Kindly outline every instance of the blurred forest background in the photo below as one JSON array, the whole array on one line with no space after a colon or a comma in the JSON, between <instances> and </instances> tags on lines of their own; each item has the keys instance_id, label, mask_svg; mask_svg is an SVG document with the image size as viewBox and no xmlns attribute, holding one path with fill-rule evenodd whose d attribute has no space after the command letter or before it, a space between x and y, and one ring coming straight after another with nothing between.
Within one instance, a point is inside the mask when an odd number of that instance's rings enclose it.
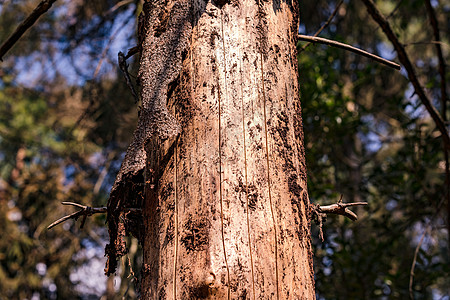
<instances>
[{"instance_id":1,"label":"blurred forest background","mask_svg":"<svg viewBox=\"0 0 450 300\"><path fill-rule=\"evenodd\" d=\"M97 215L88 219L83 229L72 219L48 231L46 227L55 220L76 210L60 203L68 200L91 206L105 206L110 189L137 121L137 106L117 65L117 52L136 46L136 19L142 8L142 1L66 0L56 2L18 42L0 64L0 299L136 299L140 265L140 246L130 238L130 253L122 259L120 271L108 280L104 275L104 248L108 240L105 216ZM301 91L310 198L313 203L328 204L336 202L342 193L344 202L367 201L370 206L356 210L359 220L354 223L343 217L329 217L324 226L324 242L319 241L317 225L312 224L317 299L408 299L410 295L411 268L417 250L411 291L414 299L450 299L450 254L448 229L448 186L445 157L439 131L413 91L404 71L396 71L349 52L321 45L311 45L304 50L305 43L298 44ZM378 0L376 5L388 19L415 66L418 77L446 121L450 111L441 96L441 80L435 38L424 0ZM396 53L378 25L372 21L360 0L330 1L300 1L301 24L299 33L313 35L335 11L335 16L319 36L351 44L397 62ZM2 0L0 4L0 42L4 41L40 1ZM444 60L449 58L450 2L434 0L431 5L437 17ZM137 56L129 61L132 76L137 73Z\"/></svg>"}]
</instances>

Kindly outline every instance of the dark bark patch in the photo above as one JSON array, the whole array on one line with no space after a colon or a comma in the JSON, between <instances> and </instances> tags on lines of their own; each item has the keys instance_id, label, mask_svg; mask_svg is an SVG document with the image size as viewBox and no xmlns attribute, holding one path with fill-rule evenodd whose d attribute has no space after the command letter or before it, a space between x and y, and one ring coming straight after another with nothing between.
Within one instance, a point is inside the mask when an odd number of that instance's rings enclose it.
<instances>
[{"instance_id":1,"label":"dark bark patch","mask_svg":"<svg viewBox=\"0 0 450 300\"><path fill-rule=\"evenodd\" d=\"M167 227L165 236L164 240L162 244L162 248L166 248L170 242L171 241L174 239L175 233L174 235L175 231L173 219L173 216L171 216L171 223L170 221Z\"/></svg>"},{"instance_id":2,"label":"dark bark patch","mask_svg":"<svg viewBox=\"0 0 450 300\"><path fill-rule=\"evenodd\" d=\"M303 195L302 200L305 206L307 212L311 211L310 210L310 207L309 198L307 194L308 193L303 193ZM308 215L309 220L309 222L311 218L312 217Z\"/></svg>"},{"instance_id":3,"label":"dark bark patch","mask_svg":"<svg viewBox=\"0 0 450 300\"><path fill-rule=\"evenodd\" d=\"M303 140L304 142L304 135L303 130L301 110L300 103L299 101L294 101L294 106L296 118L294 118L294 132L297 142L298 153L298 157L300 164L300 177L302 181L306 182L307 178L306 169L305 150Z\"/></svg>"},{"instance_id":4,"label":"dark bark patch","mask_svg":"<svg viewBox=\"0 0 450 300\"><path fill-rule=\"evenodd\" d=\"M272 88L272 84L273 85L278 83L278 75L275 73L277 72L271 71L270 70L266 73L268 74L268 78L272 78L271 82L269 82L266 86L266 87L269 92ZM278 64L278 60L276 56L274 58L275 63Z\"/></svg>"},{"instance_id":5,"label":"dark bark patch","mask_svg":"<svg viewBox=\"0 0 450 300\"><path fill-rule=\"evenodd\" d=\"M123 222L118 222L113 226L109 226L111 240L109 245L108 243L105 248L105 254L108 258L105 270L105 274L108 276L115 273L117 265L117 261L119 258L127 253L125 238L125 227ZM123 212L118 215L123 216ZM111 232L112 229L115 232Z\"/></svg>"},{"instance_id":6,"label":"dark bark patch","mask_svg":"<svg viewBox=\"0 0 450 300\"><path fill-rule=\"evenodd\" d=\"M283 170L288 176L288 187L291 199L291 204L293 212L296 214L295 222L296 226L295 230L297 235L300 240L304 240L308 238L309 231L307 227L304 226L305 222L309 222L308 220L304 220L304 215L301 209L301 201L306 205L304 207L308 210L308 205L305 201L305 195L307 197L307 193L303 191L303 189L298 183L299 180L296 168L292 160L294 156L292 152L293 151L291 146L288 142L288 130L289 120L286 112L278 112L276 120L276 127L271 128L271 132L275 135L279 136L274 140L278 147L276 147L280 153L280 155L283 159ZM306 166L301 163L305 160L301 155L298 159L300 160L300 181L306 181L304 175L306 172ZM296 143L302 144L302 140L297 140Z\"/></svg>"},{"instance_id":7,"label":"dark bark patch","mask_svg":"<svg viewBox=\"0 0 450 300\"><path fill-rule=\"evenodd\" d=\"M158 17L158 23L154 25L154 29L155 37L158 37L162 35L167 29L167 25L169 20L170 13L171 12L163 8L160 13Z\"/></svg>"},{"instance_id":8,"label":"dark bark patch","mask_svg":"<svg viewBox=\"0 0 450 300\"><path fill-rule=\"evenodd\" d=\"M164 283L159 291L158 299L162 300L167 299L166 290L165 291L165 286L167 286L167 283Z\"/></svg>"},{"instance_id":9,"label":"dark bark patch","mask_svg":"<svg viewBox=\"0 0 450 300\"><path fill-rule=\"evenodd\" d=\"M256 206L258 199L259 194L258 193L256 186L254 184L250 184L246 186L243 182L241 178L239 178L239 182L237 186L235 187L235 191L239 193L244 193L244 194L248 193L248 206L250 210L256 210Z\"/></svg>"},{"instance_id":10,"label":"dark bark patch","mask_svg":"<svg viewBox=\"0 0 450 300\"><path fill-rule=\"evenodd\" d=\"M181 241L183 245L189 252L206 250L208 246L209 242L208 237L208 231L209 223L206 218L197 219L190 217L187 222L184 226L184 230L182 234Z\"/></svg>"},{"instance_id":11,"label":"dark bark patch","mask_svg":"<svg viewBox=\"0 0 450 300\"><path fill-rule=\"evenodd\" d=\"M216 6L220 8L222 8L225 4L230 3L230 0L213 0L212 3Z\"/></svg>"},{"instance_id":12,"label":"dark bark patch","mask_svg":"<svg viewBox=\"0 0 450 300\"><path fill-rule=\"evenodd\" d=\"M241 300L247 299L247 290L245 289L243 289L238 298L239 299L243 299Z\"/></svg>"},{"instance_id":13,"label":"dark bark patch","mask_svg":"<svg viewBox=\"0 0 450 300\"><path fill-rule=\"evenodd\" d=\"M298 198L299 199L301 198L303 189L297 182L297 177L294 173L289 176L288 183L289 192L295 196L294 198L297 200L296 203L298 203Z\"/></svg>"},{"instance_id":14,"label":"dark bark patch","mask_svg":"<svg viewBox=\"0 0 450 300\"><path fill-rule=\"evenodd\" d=\"M256 28L259 36L258 43L258 48L260 53L265 57L267 53L268 37L267 13L265 11L264 5L263 1L257 1L258 3L258 9L257 14L258 22Z\"/></svg>"},{"instance_id":15,"label":"dark bark patch","mask_svg":"<svg viewBox=\"0 0 450 300\"><path fill-rule=\"evenodd\" d=\"M142 214L142 211L138 211L130 210L131 211L126 211L124 215L125 215L124 221L125 229L126 233L130 233L140 241L142 241L144 230Z\"/></svg>"},{"instance_id":16,"label":"dark bark patch","mask_svg":"<svg viewBox=\"0 0 450 300\"><path fill-rule=\"evenodd\" d=\"M184 62L187 57L188 51L187 49L183 49L183 51L181 53L182 62Z\"/></svg>"},{"instance_id":17,"label":"dark bark patch","mask_svg":"<svg viewBox=\"0 0 450 300\"><path fill-rule=\"evenodd\" d=\"M281 58L280 47L279 46L275 44L274 47L275 52L279 58L280 56Z\"/></svg>"},{"instance_id":18,"label":"dark bark patch","mask_svg":"<svg viewBox=\"0 0 450 300\"><path fill-rule=\"evenodd\" d=\"M211 33L210 38L210 46L213 48L215 48L215 43L216 39L220 38L219 37L219 35L217 31L213 30ZM212 60L214 59L213 57Z\"/></svg>"},{"instance_id":19,"label":"dark bark patch","mask_svg":"<svg viewBox=\"0 0 450 300\"><path fill-rule=\"evenodd\" d=\"M189 299L205 299L209 298L215 294L215 290L217 290L217 289L212 287L211 285L206 282L205 282L196 286L190 287L189 290Z\"/></svg>"},{"instance_id":20,"label":"dark bark patch","mask_svg":"<svg viewBox=\"0 0 450 300\"><path fill-rule=\"evenodd\" d=\"M175 79L168 84L167 101L172 98L172 96L176 88L179 86L180 82L180 76L177 76Z\"/></svg>"},{"instance_id":21,"label":"dark bark patch","mask_svg":"<svg viewBox=\"0 0 450 300\"><path fill-rule=\"evenodd\" d=\"M253 139L255 135L253 128L250 127L248 132L249 132L250 137ZM246 124L249 126L250 126L251 122L250 121Z\"/></svg>"},{"instance_id":22,"label":"dark bark patch","mask_svg":"<svg viewBox=\"0 0 450 300\"><path fill-rule=\"evenodd\" d=\"M132 208L141 209L144 197L143 192L144 188L143 183L144 183L143 170L141 170L134 175L130 174L124 175L125 180L121 182L117 188L112 191L110 197L107 208L108 213L107 218L110 242L105 249L105 253L108 258L105 270L106 276L115 273L118 259L127 253L125 237L129 233L133 234L136 238L140 239L142 235L143 226L141 213L128 211L125 209Z\"/></svg>"},{"instance_id":23,"label":"dark bark patch","mask_svg":"<svg viewBox=\"0 0 450 300\"><path fill-rule=\"evenodd\" d=\"M211 57L212 73L215 73L217 69L216 63L216 59L213 57Z\"/></svg>"},{"instance_id":24,"label":"dark bark patch","mask_svg":"<svg viewBox=\"0 0 450 300\"><path fill-rule=\"evenodd\" d=\"M297 182L297 177L295 174L291 174L288 180L288 188L291 195L291 203L294 214L299 217L294 219L295 221L295 231L299 239L299 240L303 240L307 234L302 226L303 222L304 224L303 215L301 209L300 201L302 201L302 193L303 189Z\"/></svg>"},{"instance_id":25,"label":"dark bark patch","mask_svg":"<svg viewBox=\"0 0 450 300\"><path fill-rule=\"evenodd\" d=\"M173 182L168 182L166 185L162 186L160 194L162 202L168 199L170 195L174 192ZM173 206L172 204L170 208L173 208Z\"/></svg>"},{"instance_id":26,"label":"dark bark patch","mask_svg":"<svg viewBox=\"0 0 450 300\"><path fill-rule=\"evenodd\" d=\"M142 269L142 271L143 275L147 275L151 273L151 269L150 265L146 264L143 264Z\"/></svg>"},{"instance_id":27,"label":"dark bark patch","mask_svg":"<svg viewBox=\"0 0 450 300\"><path fill-rule=\"evenodd\" d=\"M277 115L275 127L271 127L269 130L274 136L279 135L275 138L275 142L277 146L276 148L282 158L284 162L282 167L284 171L288 174L292 172L295 172L295 168L292 159L293 155L291 145L288 141L288 117L286 112L278 112Z\"/></svg>"}]
</instances>

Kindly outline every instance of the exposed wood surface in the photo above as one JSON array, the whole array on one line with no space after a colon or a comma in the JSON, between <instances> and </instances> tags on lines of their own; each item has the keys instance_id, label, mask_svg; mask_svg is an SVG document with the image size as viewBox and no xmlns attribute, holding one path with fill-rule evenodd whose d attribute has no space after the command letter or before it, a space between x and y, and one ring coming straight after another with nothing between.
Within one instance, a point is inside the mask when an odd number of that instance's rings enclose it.
<instances>
[{"instance_id":1,"label":"exposed wood surface","mask_svg":"<svg viewBox=\"0 0 450 300\"><path fill-rule=\"evenodd\" d=\"M156 86L160 91L150 94L156 82L141 80L143 91L141 95L143 103L153 95L149 102L167 100L168 113L175 117L180 134L164 136L152 133L137 145L145 145L145 152L137 151L146 157L144 219L144 262L141 294L143 299L315 299L306 184L306 176L297 73L296 41L298 9L283 1L261 1L247 0L216 4L212 1L179 0L175 1L155 1L149 22L141 59L141 76L160 76L164 81ZM128 155L128 166L132 174L137 174L143 163L132 164L132 156ZM181 43L171 53L168 41L181 37ZM121 180L116 185L116 198L111 204L120 203ZM170 82L164 71L164 64L174 64L176 69L169 69ZM184 48L185 34L190 34L188 47ZM123 171L121 181L130 174ZM153 120L144 125L152 128ZM148 112L143 109L143 120Z\"/></svg>"}]
</instances>

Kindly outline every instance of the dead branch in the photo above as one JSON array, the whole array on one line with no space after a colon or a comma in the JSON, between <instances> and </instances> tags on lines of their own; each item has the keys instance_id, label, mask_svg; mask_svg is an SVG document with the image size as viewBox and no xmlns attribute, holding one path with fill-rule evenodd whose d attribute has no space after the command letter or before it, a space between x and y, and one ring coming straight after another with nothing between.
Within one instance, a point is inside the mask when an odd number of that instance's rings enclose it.
<instances>
[{"instance_id":1,"label":"dead branch","mask_svg":"<svg viewBox=\"0 0 450 300\"><path fill-rule=\"evenodd\" d=\"M299 34L298 37L299 40L308 41L308 42L325 44L331 46L339 48L350 51L363 56L367 57L380 63L386 65L395 69L400 70L400 65L391 61L385 59L368 52L352 46L332 40L326 39L325 38L308 36Z\"/></svg>"},{"instance_id":2,"label":"dead branch","mask_svg":"<svg viewBox=\"0 0 450 300\"><path fill-rule=\"evenodd\" d=\"M356 202L352 203L338 203L330 205L324 206L319 206L318 208L319 212L327 214L335 214L344 216L352 220L352 221L356 221L357 219L357 215L350 210L349 211L348 207L357 206L363 206L369 204L366 202Z\"/></svg>"},{"instance_id":3,"label":"dead branch","mask_svg":"<svg viewBox=\"0 0 450 300\"><path fill-rule=\"evenodd\" d=\"M133 51L134 54L138 52L139 51L134 52L136 47L131 49L130 49L126 57L122 52L118 52L118 59L119 67L121 70L126 80L127 85L130 89L133 96L135 100L135 104L138 103L139 99L136 92L131 80L128 70L128 65L126 61L129 57L133 55L133 54L129 54Z\"/></svg>"},{"instance_id":4,"label":"dead branch","mask_svg":"<svg viewBox=\"0 0 450 300\"><path fill-rule=\"evenodd\" d=\"M310 208L314 222L319 225L319 235L322 242L324 241L323 234L323 229L322 231L323 224L326 220L327 214L332 214L341 215L346 217L353 221L357 221L357 215L349 209L349 207L356 206L364 206L369 204L366 202L342 203L342 194L338 202L334 204L324 206L316 205L312 204Z\"/></svg>"},{"instance_id":5,"label":"dead branch","mask_svg":"<svg viewBox=\"0 0 450 300\"><path fill-rule=\"evenodd\" d=\"M444 122L448 121L447 120L447 106L448 96L446 87L447 83L446 78L446 64L444 59L440 42L440 34L439 30L438 23L434 9L431 4L430 0L426 0L425 3L433 31L434 37L437 42L435 45L438 58L439 62L439 72L441 79L440 85L441 93L441 115ZM449 151L444 147L445 169L446 178L445 181L445 196L447 200L447 221L448 237L450 238L450 174ZM450 239L449 240L449 252L450 250Z\"/></svg>"},{"instance_id":6,"label":"dead branch","mask_svg":"<svg viewBox=\"0 0 450 300\"><path fill-rule=\"evenodd\" d=\"M53 4L57 0L42 0L26 19L20 24L12 34L0 47L0 61L3 61L3 57L10 49L20 38L37 20L41 15L48 11Z\"/></svg>"},{"instance_id":7,"label":"dead branch","mask_svg":"<svg viewBox=\"0 0 450 300\"><path fill-rule=\"evenodd\" d=\"M447 82L446 79L446 66L441 47L440 40L440 34L438 26L438 23L435 12L431 4L430 0L426 0L425 3L429 17L431 26L433 29L434 38L436 42L435 45L439 62L439 72L441 79L441 86L440 84L441 92L442 116L445 122L446 116L446 110L448 97L446 87Z\"/></svg>"},{"instance_id":8,"label":"dead branch","mask_svg":"<svg viewBox=\"0 0 450 300\"><path fill-rule=\"evenodd\" d=\"M83 217L82 222L79 228L83 228L86 218L94 214L100 213L104 213L108 212L106 207L101 207L95 208L80 204L72 202L62 202L63 205L71 205L76 207L81 208L81 210L65 216L57 220L48 226L47 229L50 229L61 223L62 223L70 219L74 219L76 220L81 216Z\"/></svg>"},{"instance_id":9,"label":"dead branch","mask_svg":"<svg viewBox=\"0 0 450 300\"><path fill-rule=\"evenodd\" d=\"M127 59L140 52L141 50L140 51L140 46L135 46L129 49L128 48L127 56L126 54L125 59Z\"/></svg>"},{"instance_id":10,"label":"dead branch","mask_svg":"<svg viewBox=\"0 0 450 300\"><path fill-rule=\"evenodd\" d=\"M446 127L444 121L440 116L425 93L425 92L420 84L408 55L403 45L399 41L392 29L390 24L377 8L372 0L361 0L366 6L368 12L379 25L393 45L398 55L400 61L407 71L408 77L414 88L415 92L428 111L440 132L446 148L450 150L450 138Z\"/></svg>"},{"instance_id":11,"label":"dead branch","mask_svg":"<svg viewBox=\"0 0 450 300\"><path fill-rule=\"evenodd\" d=\"M121 1L116 4L111 8L107 11L105 15L108 15L114 12L121 7L132 3L134 1L132 0L125 0Z\"/></svg>"}]
</instances>

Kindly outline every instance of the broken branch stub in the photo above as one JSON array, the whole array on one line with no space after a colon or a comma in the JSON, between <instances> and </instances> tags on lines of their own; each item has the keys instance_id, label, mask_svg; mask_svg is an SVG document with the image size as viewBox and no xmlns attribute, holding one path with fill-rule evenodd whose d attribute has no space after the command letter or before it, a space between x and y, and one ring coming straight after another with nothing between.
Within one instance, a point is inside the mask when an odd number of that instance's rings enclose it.
<instances>
[{"instance_id":1,"label":"broken branch stub","mask_svg":"<svg viewBox=\"0 0 450 300\"><path fill-rule=\"evenodd\" d=\"M326 220L327 214L332 214L341 215L346 217L353 221L357 221L357 215L349 209L349 207L356 206L364 206L369 204L366 202L342 203L342 195L341 198L337 203L329 205L323 206L318 205L320 204L311 204L311 210L312 218L319 227L319 235L322 242L324 241L323 234L323 229L322 231L323 224Z\"/></svg>"}]
</instances>

